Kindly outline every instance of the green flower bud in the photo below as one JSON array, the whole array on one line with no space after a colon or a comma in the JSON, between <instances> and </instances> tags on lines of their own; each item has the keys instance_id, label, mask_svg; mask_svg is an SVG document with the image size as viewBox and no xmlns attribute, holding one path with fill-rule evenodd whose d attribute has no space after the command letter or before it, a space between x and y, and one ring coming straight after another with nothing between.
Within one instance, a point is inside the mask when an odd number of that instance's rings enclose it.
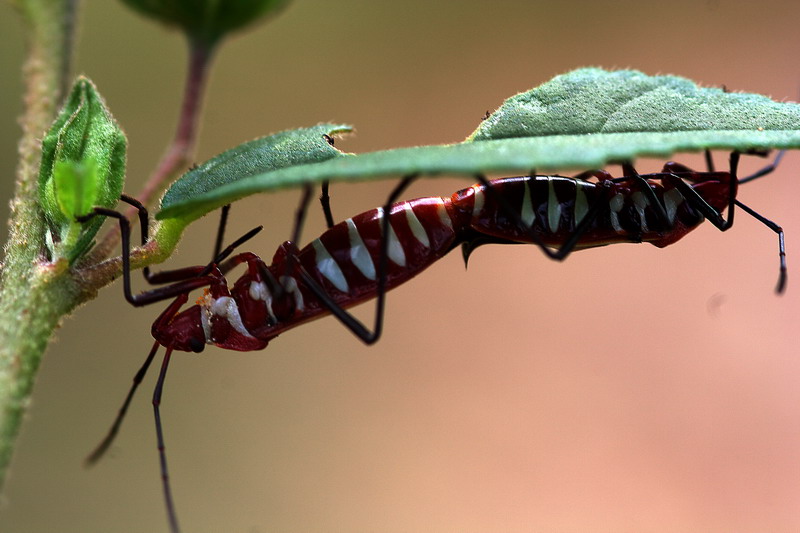
<instances>
[{"instance_id":1,"label":"green flower bud","mask_svg":"<svg viewBox=\"0 0 800 533\"><path fill-rule=\"evenodd\" d=\"M242 28L266 16L276 12L288 4L289 0L121 0L132 8L139 11L168 25L177 26L187 33L191 39L211 46L228 33Z\"/></svg>"},{"instance_id":2,"label":"green flower bud","mask_svg":"<svg viewBox=\"0 0 800 533\"><path fill-rule=\"evenodd\" d=\"M39 176L39 193L41 205L50 227L49 241L52 258L67 257L72 262L88 250L102 222L100 217L81 225L75 218L89 213L94 206L116 207L123 186L125 170L126 138L91 81L83 77L79 77L53 124L43 140L42 159Z\"/></svg>"}]
</instances>

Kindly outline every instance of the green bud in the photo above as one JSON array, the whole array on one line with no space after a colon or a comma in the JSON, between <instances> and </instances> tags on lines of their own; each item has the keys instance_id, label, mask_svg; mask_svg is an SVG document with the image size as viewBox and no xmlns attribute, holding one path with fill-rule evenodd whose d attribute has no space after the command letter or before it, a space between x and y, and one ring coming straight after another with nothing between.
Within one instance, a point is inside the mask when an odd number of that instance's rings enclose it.
<instances>
[{"instance_id":1,"label":"green bud","mask_svg":"<svg viewBox=\"0 0 800 533\"><path fill-rule=\"evenodd\" d=\"M68 219L73 219L88 214L96 204L98 197L98 191L97 162L91 158L81 162L62 160L55 162L53 176L54 190L57 191L56 198L61 212Z\"/></svg>"},{"instance_id":2,"label":"green bud","mask_svg":"<svg viewBox=\"0 0 800 533\"><path fill-rule=\"evenodd\" d=\"M289 0L122 0L127 5L163 23L181 28L193 40L211 46L228 33L242 28L280 10L288 4Z\"/></svg>"},{"instance_id":3,"label":"green bud","mask_svg":"<svg viewBox=\"0 0 800 533\"><path fill-rule=\"evenodd\" d=\"M52 258L67 257L72 262L88 250L102 222L100 217L84 224L78 223L75 218L87 214L96 206L112 208L117 204L123 186L125 170L126 140L124 134L111 115L93 83L85 77L78 77L64 105L43 141L43 149L39 178L39 190L40 202L50 228L49 242Z\"/></svg>"}]
</instances>

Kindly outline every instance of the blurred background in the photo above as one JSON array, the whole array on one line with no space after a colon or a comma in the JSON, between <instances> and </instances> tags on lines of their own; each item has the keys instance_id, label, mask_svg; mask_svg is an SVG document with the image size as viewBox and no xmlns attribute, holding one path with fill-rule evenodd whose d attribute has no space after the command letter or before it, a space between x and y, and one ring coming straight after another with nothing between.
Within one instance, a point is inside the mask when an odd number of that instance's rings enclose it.
<instances>
[{"instance_id":1,"label":"blurred background","mask_svg":"<svg viewBox=\"0 0 800 533\"><path fill-rule=\"evenodd\" d=\"M785 296L774 295L778 263L775 234L741 212L733 229L724 234L707 224L671 248L622 245L578 253L557 265L532 247L484 247L474 254L467 272L456 252L389 296L384 338L368 348L331 318L285 333L263 352L239 353L210 348L200 355L179 353L173 358L162 409L175 499L183 529L192 532L622 531L787 532L800 530L800 365L796 320L800 311L800 212L795 208L800 155L789 153L777 173L741 188L739 199L785 227L790 276ZM592 65L683 75L700 83L795 100L800 92L800 5L791 1L627 1L429 1L296 0L283 15L231 40L220 51L212 73L197 160L270 132L333 120L354 124L358 133L336 145L356 152L461 140L505 98L573 68ZM12 533L166 531L150 400L155 374L148 377L108 458L89 470L81 462L104 435L152 342L148 329L162 307L133 309L115 284L65 322L43 363L0 509L0 530ZM85 1L75 71L92 77L129 137L127 192L137 192L172 137L183 80L185 52L182 39L114 2ZM5 219L15 165L23 35L15 11L0 3L0 215ZM231 236L263 223L267 228L249 247L267 260L289 233L298 191L253 197L234 206ZM340 219L382 204L394 180L332 188L334 216ZM190 227L171 266L205 263L212 250L216 216ZM471 183L461 178L439 178L415 184L408 197L449 194ZM325 224L317 211L304 234L311 239ZM766 164L759 158L746 158L744 174ZM701 169L701 159L690 153L675 158ZM655 170L663 161L640 161L639 170ZM371 324L372 304L358 310Z\"/></svg>"}]
</instances>

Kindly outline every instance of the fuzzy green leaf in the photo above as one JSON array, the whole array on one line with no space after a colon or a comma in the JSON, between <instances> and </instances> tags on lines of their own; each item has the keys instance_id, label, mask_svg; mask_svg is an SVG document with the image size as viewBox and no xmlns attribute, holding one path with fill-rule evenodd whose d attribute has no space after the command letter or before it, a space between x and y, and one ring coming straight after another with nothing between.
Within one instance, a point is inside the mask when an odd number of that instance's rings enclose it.
<instances>
[{"instance_id":1,"label":"fuzzy green leaf","mask_svg":"<svg viewBox=\"0 0 800 533\"><path fill-rule=\"evenodd\" d=\"M636 71L608 71L588 67L561 75L539 87L510 98L464 142L459 144L405 148L341 157L318 163L283 168L244 178L191 197L165 196L159 218L179 217L192 219L220 206L251 194L326 180L360 180L400 176L417 173L466 175L493 172L559 171L569 169L585 170L601 168L612 162L630 161L642 156L667 157L676 152L710 149L740 150L783 148L800 148L800 104L776 102L760 95L725 92L720 89L699 87L689 80L672 76L648 76Z\"/></svg>"},{"instance_id":2,"label":"fuzzy green leaf","mask_svg":"<svg viewBox=\"0 0 800 533\"><path fill-rule=\"evenodd\" d=\"M720 88L701 88L688 79L672 76L649 76L633 70L607 71L597 68L583 68L557 77L539 87L511 97L475 130L469 140L493 140L507 138L613 133L640 133L683 132L700 150L721 131L748 131L796 129L800 110L798 105L776 102L763 95L727 92ZM741 146L727 146L731 148L745 148L751 136L744 134Z\"/></svg>"},{"instance_id":3,"label":"fuzzy green leaf","mask_svg":"<svg viewBox=\"0 0 800 533\"><path fill-rule=\"evenodd\" d=\"M40 202L51 231L51 253L55 256L66 256L73 260L86 249L99 228L101 220L96 220L82 226L76 223L75 217L86 214L93 205L112 207L116 205L123 187L125 168L126 140L124 134L111 115L97 90L89 79L80 76L42 143L42 159L39 176L39 188Z\"/></svg>"},{"instance_id":4,"label":"fuzzy green leaf","mask_svg":"<svg viewBox=\"0 0 800 533\"><path fill-rule=\"evenodd\" d=\"M162 205L180 205L190 203L194 197L204 197L226 186L251 176L258 175L283 168L319 162L345 155L330 144L329 140L335 135L351 131L351 127L346 125L322 124L312 127L285 131L253 140L228 150L188 171L171 186L162 199Z\"/></svg>"}]
</instances>

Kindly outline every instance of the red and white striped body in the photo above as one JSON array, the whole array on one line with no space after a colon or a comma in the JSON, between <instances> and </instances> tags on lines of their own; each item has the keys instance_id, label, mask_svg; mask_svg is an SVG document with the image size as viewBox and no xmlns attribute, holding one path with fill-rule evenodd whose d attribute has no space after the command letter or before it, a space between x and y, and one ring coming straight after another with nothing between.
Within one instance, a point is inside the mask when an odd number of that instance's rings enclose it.
<instances>
[{"instance_id":1,"label":"red and white striped body","mask_svg":"<svg viewBox=\"0 0 800 533\"><path fill-rule=\"evenodd\" d=\"M252 350L264 348L270 340L286 330L329 313L327 309L304 283L299 275L298 267L302 266L339 306L348 307L374 297L377 291L383 208L376 208L348 219L330 228L298 252L288 240L278 248L272 262L268 267L254 254L246 253L235 256L231 261L247 264L247 270L230 289L221 273L195 305L181 312L168 324L153 328L153 336L164 345L172 344L175 349L192 350L188 337L200 338L205 343L236 350ZM469 216L453 206L449 198L428 197L394 204L391 209L386 277L386 289L393 288L416 275L458 245L469 221ZM283 288L283 294L275 295L263 273L265 266ZM294 251L297 258L291 272L287 271L287 258ZM180 340L176 342L176 330L181 330Z\"/></svg>"},{"instance_id":2,"label":"red and white striped body","mask_svg":"<svg viewBox=\"0 0 800 533\"><path fill-rule=\"evenodd\" d=\"M613 179L605 172L595 172L598 183L573 178L544 176L505 178L491 182L491 192L481 184L456 192L451 198L429 197L396 203L391 208L385 289L391 289L415 276L458 245L471 242L524 243L540 242L549 246L559 246L569 239L595 202L607 203L576 243L578 249L623 242L650 242L658 247L673 243L704 220L676 188L663 182L665 173L645 177L653 195L645 195L631 179ZM269 267L255 253L238 254L225 264L247 264L247 270L229 290L226 279L217 268L212 273L213 281L195 305L177 314L172 305L153 326L153 336L162 344L179 350L198 351L205 343L240 351L261 349L282 332L330 312L298 275L301 266L339 307L346 308L377 296L383 215L382 207L354 216L328 229L319 237L299 251L288 241L279 246ZM716 210L724 210L731 180L728 172L706 173L691 186ZM666 215L670 227L659 227L656 206ZM654 197L660 206L649 205ZM277 281L283 290L274 290ZM296 261L287 260L294 253Z\"/></svg>"}]
</instances>

